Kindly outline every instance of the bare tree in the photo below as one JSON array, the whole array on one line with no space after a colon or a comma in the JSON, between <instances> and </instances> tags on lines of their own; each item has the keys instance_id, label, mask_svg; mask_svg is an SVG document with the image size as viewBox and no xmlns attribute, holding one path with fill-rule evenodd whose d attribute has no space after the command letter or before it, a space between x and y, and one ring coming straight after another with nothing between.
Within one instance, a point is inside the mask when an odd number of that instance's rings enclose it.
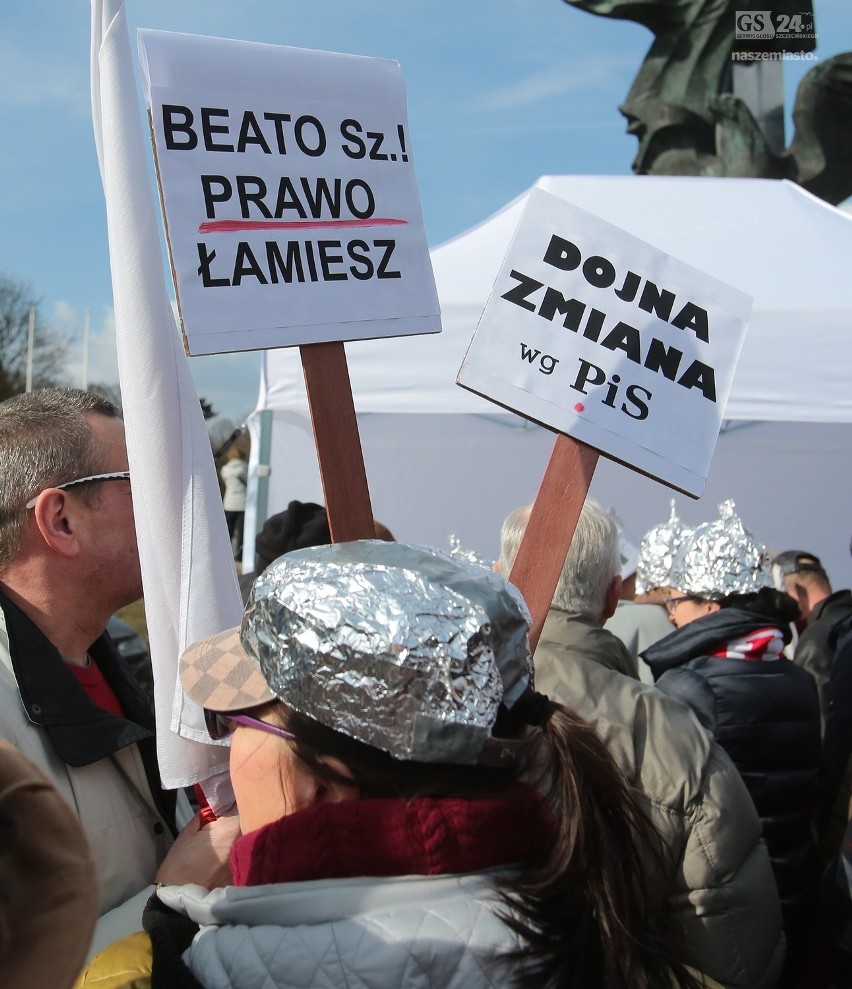
<instances>
[{"instance_id":1,"label":"bare tree","mask_svg":"<svg viewBox=\"0 0 852 989\"><path fill-rule=\"evenodd\" d=\"M25 391L30 317L31 310L35 315L35 325L33 337L32 373L34 388L51 387L65 383L65 370L68 352L68 338L57 329L44 323L39 312L39 300L28 283L6 275L0 275L0 400Z\"/></svg>"}]
</instances>

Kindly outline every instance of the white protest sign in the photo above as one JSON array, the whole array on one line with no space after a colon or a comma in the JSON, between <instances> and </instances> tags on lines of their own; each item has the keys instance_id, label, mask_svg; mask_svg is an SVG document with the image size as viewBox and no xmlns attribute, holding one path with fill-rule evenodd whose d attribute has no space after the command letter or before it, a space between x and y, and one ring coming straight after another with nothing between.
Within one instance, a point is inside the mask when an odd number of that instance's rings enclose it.
<instances>
[{"instance_id":1,"label":"white protest sign","mask_svg":"<svg viewBox=\"0 0 852 989\"><path fill-rule=\"evenodd\" d=\"M530 197L458 375L457 383L696 497L704 487L751 308L750 297L669 256L612 225L544 191L534 189Z\"/></svg>"},{"instance_id":2,"label":"white protest sign","mask_svg":"<svg viewBox=\"0 0 852 989\"><path fill-rule=\"evenodd\" d=\"M140 53L179 312L187 352L202 354L440 331L439 307L424 229L408 130L404 82L398 62L174 33L144 30L139 32Z\"/></svg>"}]
</instances>

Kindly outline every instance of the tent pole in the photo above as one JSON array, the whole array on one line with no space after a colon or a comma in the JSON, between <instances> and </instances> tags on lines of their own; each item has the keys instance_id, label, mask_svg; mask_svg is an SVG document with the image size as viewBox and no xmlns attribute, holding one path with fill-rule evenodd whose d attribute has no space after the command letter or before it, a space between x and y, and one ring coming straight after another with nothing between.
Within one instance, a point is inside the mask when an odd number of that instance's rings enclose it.
<instances>
[{"instance_id":1,"label":"tent pole","mask_svg":"<svg viewBox=\"0 0 852 989\"><path fill-rule=\"evenodd\" d=\"M271 409L264 409L259 414L259 445L256 477L255 536L259 533L268 516L269 486L269 479L271 471L271 452L273 421L273 413Z\"/></svg>"}]
</instances>

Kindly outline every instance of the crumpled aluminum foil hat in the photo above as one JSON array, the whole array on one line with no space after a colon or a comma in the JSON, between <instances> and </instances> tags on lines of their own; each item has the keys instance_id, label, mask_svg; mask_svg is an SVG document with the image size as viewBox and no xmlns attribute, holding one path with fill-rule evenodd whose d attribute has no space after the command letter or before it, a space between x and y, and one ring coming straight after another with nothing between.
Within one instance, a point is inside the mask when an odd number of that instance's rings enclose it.
<instances>
[{"instance_id":1,"label":"crumpled aluminum foil hat","mask_svg":"<svg viewBox=\"0 0 852 989\"><path fill-rule=\"evenodd\" d=\"M718 506L719 518L697 527L689 538L682 544L672 567L671 583L679 592L713 600L718 600L732 594L752 593L773 585L770 569L770 557L767 551L744 526L736 512L733 500L726 500Z\"/></svg>"},{"instance_id":2,"label":"crumpled aluminum foil hat","mask_svg":"<svg viewBox=\"0 0 852 989\"><path fill-rule=\"evenodd\" d=\"M493 569L488 562L477 555L474 551L470 550L463 546L460 539L453 534L448 535L449 555L454 558L466 559L470 562L489 569Z\"/></svg>"},{"instance_id":3,"label":"crumpled aluminum foil hat","mask_svg":"<svg viewBox=\"0 0 852 989\"><path fill-rule=\"evenodd\" d=\"M273 563L255 582L241 626L240 640L247 655L258 665L272 693L295 711L401 759L466 764L509 761L514 743L490 736L501 704L510 709L533 683L533 667L527 635L532 620L520 592L499 575L475 563L428 548L370 540L317 547L290 553Z\"/></svg>"},{"instance_id":4,"label":"crumpled aluminum foil hat","mask_svg":"<svg viewBox=\"0 0 852 989\"><path fill-rule=\"evenodd\" d=\"M692 533L692 529L683 524L677 515L676 502L672 497L670 501L670 516L668 521L651 528L641 540L636 568L636 576L635 589L637 594L645 594L656 588L672 586L671 573L674 560L682 544Z\"/></svg>"},{"instance_id":5,"label":"crumpled aluminum foil hat","mask_svg":"<svg viewBox=\"0 0 852 989\"><path fill-rule=\"evenodd\" d=\"M621 518L613 506L608 513L616 525L618 533L620 575L624 581L636 572L639 553L639 547L634 536L627 532Z\"/></svg>"}]
</instances>

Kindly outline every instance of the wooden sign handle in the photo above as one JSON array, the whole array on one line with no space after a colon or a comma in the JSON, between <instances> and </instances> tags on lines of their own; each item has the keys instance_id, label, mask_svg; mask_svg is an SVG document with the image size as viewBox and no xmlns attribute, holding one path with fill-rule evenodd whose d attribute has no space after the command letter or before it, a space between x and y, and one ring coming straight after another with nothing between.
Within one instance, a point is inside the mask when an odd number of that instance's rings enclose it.
<instances>
[{"instance_id":1,"label":"wooden sign handle","mask_svg":"<svg viewBox=\"0 0 852 989\"><path fill-rule=\"evenodd\" d=\"M341 341L300 346L300 352L330 530L333 543L375 537L374 521L344 346Z\"/></svg>"},{"instance_id":2,"label":"wooden sign handle","mask_svg":"<svg viewBox=\"0 0 852 989\"><path fill-rule=\"evenodd\" d=\"M599 456L598 450L563 434L557 434L553 450L531 512L529 520L508 580L521 590L531 612L533 621L530 636L531 649L535 649L560 576Z\"/></svg>"}]
</instances>

